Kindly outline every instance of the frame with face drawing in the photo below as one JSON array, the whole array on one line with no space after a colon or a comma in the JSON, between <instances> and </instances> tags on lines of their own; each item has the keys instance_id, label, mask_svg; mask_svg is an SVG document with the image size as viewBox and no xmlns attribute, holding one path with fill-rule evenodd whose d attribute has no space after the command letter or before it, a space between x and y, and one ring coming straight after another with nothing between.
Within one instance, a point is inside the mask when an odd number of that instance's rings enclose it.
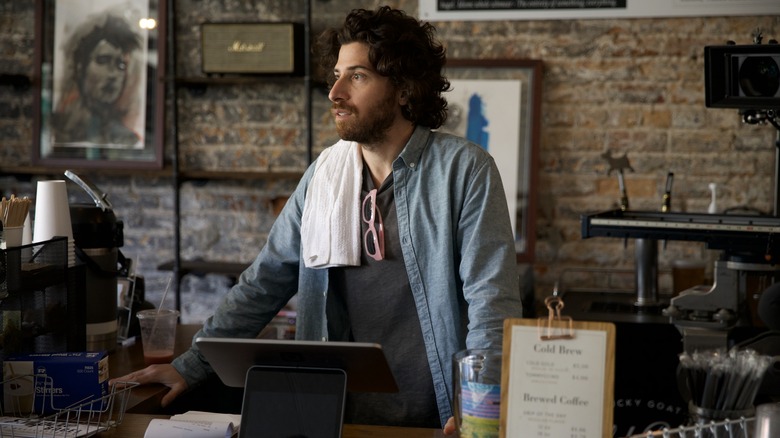
<instances>
[{"instance_id":1,"label":"frame with face drawing","mask_svg":"<svg viewBox=\"0 0 780 438\"><path fill-rule=\"evenodd\" d=\"M448 118L440 130L464 137L482 146L494 157L503 181L512 225L515 231L515 245L518 263L530 263L534 259L538 152L540 118L542 61L521 59L516 60L500 59L448 59L445 68L445 75L451 83L451 90L443 94L448 102Z\"/></svg>"},{"instance_id":2,"label":"frame with face drawing","mask_svg":"<svg viewBox=\"0 0 780 438\"><path fill-rule=\"evenodd\" d=\"M165 0L36 0L36 43L34 84L41 90L35 97L33 164L82 168L161 168L163 163L162 150L163 141L165 41Z\"/></svg>"}]
</instances>

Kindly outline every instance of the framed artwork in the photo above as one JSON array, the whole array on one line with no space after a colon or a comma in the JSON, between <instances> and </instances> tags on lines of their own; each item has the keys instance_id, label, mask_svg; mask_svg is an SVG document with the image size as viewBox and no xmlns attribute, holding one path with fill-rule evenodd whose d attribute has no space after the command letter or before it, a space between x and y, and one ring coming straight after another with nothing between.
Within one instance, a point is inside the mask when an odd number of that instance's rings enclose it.
<instances>
[{"instance_id":1,"label":"framed artwork","mask_svg":"<svg viewBox=\"0 0 780 438\"><path fill-rule=\"evenodd\" d=\"M536 194L541 92L542 61L536 60L462 59L449 59L444 72L451 84L451 90L444 94L448 102L448 119L440 129L466 138L482 146L494 157L502 178L515 236L515 243L518 262L533 262L535 240Z\"/></svg>"},{"instance_id":2,"label":"framed artwork","mask_svg":"<svg viewBox=\"0 0 780 438\"><path fill-rule=\"evenodd\" d=\"M165 13L164 0L36 0L36 51L35 56L37 93L35 103L33 160L34 164L83 168L161 168L163 163L162 151L164 119Z\"/></svg>"}]
</instances>

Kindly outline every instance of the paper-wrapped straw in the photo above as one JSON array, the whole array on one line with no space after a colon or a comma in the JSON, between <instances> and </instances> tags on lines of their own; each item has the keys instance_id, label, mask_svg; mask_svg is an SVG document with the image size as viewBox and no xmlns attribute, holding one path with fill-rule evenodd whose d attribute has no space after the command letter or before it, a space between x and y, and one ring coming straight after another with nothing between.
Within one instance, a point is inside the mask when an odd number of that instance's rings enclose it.
<instances>
[{"instance_id":1,"label":"paper-wrapped straw","mask_svg":"<svg viewBox=\"0 0 780 438\"><path fill-rule=\"evenodd\" d=\"M31 201L28 197L19 198L12 194L9 200L4 197L0 201L0 219L5 227L19 227L23 226L26 217L28 213Z\"/></svg>"},{"instance_id":2,"label":"paper-wrapped straw","mask_svg":"<svg viewBox=\"0 0 780 438\"><path fill-rule=\"evenodd\" d=\"M764 373L771 363L772 357L760 355L753 350L739 350L733 349L727 353L722 350L714 350L689 354L684 352L679 356L682 375L685 383L685 389L689 392L692 403L699 408L718 411L743 411L751 408L755 397L760 387Z\"/></svg>"}]
</instances>

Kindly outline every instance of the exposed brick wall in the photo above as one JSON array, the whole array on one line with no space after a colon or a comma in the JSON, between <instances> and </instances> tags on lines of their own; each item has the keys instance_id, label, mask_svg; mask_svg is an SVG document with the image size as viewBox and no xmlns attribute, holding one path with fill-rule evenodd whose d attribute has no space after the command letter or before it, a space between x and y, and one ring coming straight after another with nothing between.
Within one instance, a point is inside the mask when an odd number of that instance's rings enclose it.
<instances>
[{"instance_id":1,"label":"exposed brick wall","mask_svg":"<svg viewBox=\"0 0 780 438\"><path fill-rule=\"evenodd\" d=\"M537 295L546 296L564 271L580 268L633 268L633 243L615 239L580 239L580 214L615 208L619 199L615 173L608 175L603 153L608 150L615 156L626 153L635 171L625 174L632 209L659 209L667 172L675 172L673 210L703 213L710 202L708 183L719 184L719 208L745 206L771 212L772 206L776 131L770 126L742 126L736 111L704 108L703 47L730 40L749 44L752 30L760 26L766 37L780 39L780 17L749 16L735 17L435 23L452 58L530 58L544 60L543 93L538 194L536 261L534 267ZM304 91L301 80L271 80L263 83L178 88L180 159L186 169L301 172L306 165ZM263 244L274 218L273 201L292 192L295 179L272 181L215 181L186 183L181 189L183 256L249 262ZM173 257L173 190L170 178L95 176L95 183L109 193L118 215L125 222L126 240L122 252L137 259L139 272L147 278L147 295L156 304L170 274L156 270L156 265ZM287 0L248 1L177 0L177 75L200 76L200 23L207 21L303 21L304 4ZM34 3L4 0L0 2L0 74L31 74L33 70L34 28ZM34 89L22 90L0 85L0 161L30 165ZM228 286L226 278L212 275L202 277L188 276L182 285L185 320L197 321L208 315ZM338 23L350 7L372 7L381 2L313 0L313 33ZM333 143L336 138L327 111L328 103L323 90L314 90L314 151ZM668 242L658 251L662 270L675 258L710 256L698 243ZM22 180L0 176L1 194L34 195L35 180ZM417 0L386 2L416 14ZM164 152L169 163L172 150L169 140ZM78 188L71 187L71 198L79 197ZM170 119L166 127L170 141Z\"/></svg>"}]
</instances>

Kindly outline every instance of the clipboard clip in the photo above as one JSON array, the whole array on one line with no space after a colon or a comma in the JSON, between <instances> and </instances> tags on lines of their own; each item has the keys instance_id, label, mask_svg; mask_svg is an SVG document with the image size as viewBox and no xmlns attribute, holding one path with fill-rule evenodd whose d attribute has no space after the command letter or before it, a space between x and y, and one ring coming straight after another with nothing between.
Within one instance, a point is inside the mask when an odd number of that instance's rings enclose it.
<instances>
[{"instance_id":1,"label":"clipboard clip","mask_svg":"<svg viewBox=\"0 0 780 438\"><path fill-rule=\"evenodd\" d=\"M555 296L550 296L545 299L545 304L548 310L548 318L538 318L537 325L540 339L544 341L564 339L562 340L574 339L573 319L569 316L562 316L560 311L564 308L564 303L561 297Z\"/></svg>"}]
</instances>

